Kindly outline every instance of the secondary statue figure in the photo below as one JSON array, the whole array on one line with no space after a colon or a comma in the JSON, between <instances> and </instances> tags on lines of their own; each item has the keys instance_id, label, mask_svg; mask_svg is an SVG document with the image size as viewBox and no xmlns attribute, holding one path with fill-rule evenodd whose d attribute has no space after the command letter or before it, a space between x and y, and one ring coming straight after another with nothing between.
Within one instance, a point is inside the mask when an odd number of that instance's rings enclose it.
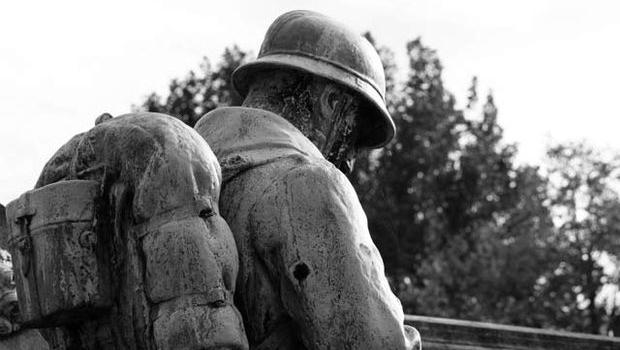
<instances>
[{"instance_id":1,"label":"secondary statue figure","mask_svg":"<svg viewBox=\"0 0 620 350\"><path fill-rule=\"evenodd\" d=\"M219 215L218 204L221 175L218 161L202 138L192 129L173 117L155 113L136 113L105 120L101 117L94 128L73 138L56 152L44 168L35 190L27 192L7 207L10 219L12 250L16 270L21 319L30 327L42 327L41 331L52 349L140 350L248 349L240 314L233 304L238 258L233 237L226 223Z\"/></svg>"},{"instance_id":2,"label":"secondary statue figure","mask_svg":"<svg viewBox=\"0 0 620 350\"><path fill-rule=\"evenodd\" d=\"M394 125L385 106L385 77L378 54L366 40L328 17L310 11L293 11L280 16L268 29L257 60L242 66L233 73L233 85L245 99L242 107L219 108L204 116L195 127L211 146L222 167L223 185L220 200L221 213L231 227L238 249L240 262L235 303L242 313L251 349L420 349L419 333L413 328L403 325L404 317L401 304L391 291L385 276L383 262L369 234L365 215L354 190L343 172L349 171L358 151L363 148L376 148L385 145L394 135Z\"/></svg>"}]
</instances>

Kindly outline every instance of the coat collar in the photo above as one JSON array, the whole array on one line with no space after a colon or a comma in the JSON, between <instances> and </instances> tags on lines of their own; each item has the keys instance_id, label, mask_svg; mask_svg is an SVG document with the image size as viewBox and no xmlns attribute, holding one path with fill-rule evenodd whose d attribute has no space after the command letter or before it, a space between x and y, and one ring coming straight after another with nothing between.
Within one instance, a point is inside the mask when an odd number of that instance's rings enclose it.
<instances>
[{"instance_id":1,"label":"coat collar","mask_svg":"<svg viewBox=\"0 0 620 350\"><path fill-rule=\"evenodd\" d=\"M195 130L206 140L218 159L222 168L223 180L227 181L243 170L267 163L275 159L293 155L303 155L318 158L324 158L320 152L313 143L288 121L274 113L265 110L243 107L224 107L213 110L201 118L195 126Z\"/></svg>"}]
</instances>

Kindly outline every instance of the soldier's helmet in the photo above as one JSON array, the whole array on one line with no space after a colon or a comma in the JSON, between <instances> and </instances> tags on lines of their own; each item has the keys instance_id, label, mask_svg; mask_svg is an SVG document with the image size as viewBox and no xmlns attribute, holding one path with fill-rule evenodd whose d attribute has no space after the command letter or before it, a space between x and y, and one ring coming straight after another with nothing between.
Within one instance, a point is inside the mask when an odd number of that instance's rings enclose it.
<instances>
[{"instance_id":1,"label":"soldier's helmet","mask_svg":"<svg viewBox=\"0 0 620 350\"><path fill-rule=\"evenodd\" d=\"M360 147L377 148L383 146L393 138L395 131L395 126L385 104L385 77L381 61L375 49L365 38L349 29L344 25L328 17L315 12L298 10L286 13L277 18L268 29L256 60L239 67L232 75L233 86L241 96L245 97L256 73L268 69L289 68L317 75L345 86L358 93L364 99L362 115L364 121L359 142Z\"/></svg>"}]
</instances>

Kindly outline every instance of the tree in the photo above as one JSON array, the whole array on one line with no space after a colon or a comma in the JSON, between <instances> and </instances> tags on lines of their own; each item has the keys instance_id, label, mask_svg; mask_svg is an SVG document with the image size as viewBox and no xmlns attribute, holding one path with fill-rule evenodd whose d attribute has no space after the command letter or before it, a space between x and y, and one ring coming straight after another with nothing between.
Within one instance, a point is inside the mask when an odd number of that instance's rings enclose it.
<instances>
[{"instance_id":1,"label":"tree","mask_svg":"<svg viewBox=\"0 0 620 350\"><path fill-rule=\"evenodd\" d=\"M418 265L423 257L425 236L433 223L430 219L436 215L437 187L442 178L446 177L453 167L448 164L452 162L449 156L458 146L458 125L462 124L462 116L454 107L454 97L444 89L441 77L441 65L435 51L423 46L419 38L407 45L410 62L409 79L406 86L399 91L392 90L387 100L398 130L394 140L374 159L370 158L366 167L356 166L357 170L353 177L369 220L369 227L374 239L383 255L386 267L394 281L393 285L398 293L401 281L415 273L414 266Z\"/></svg>"},{"instance_id":2,"label":"tree","mask_svg":"<svg viewBox=\"0 0 620 350\"><path fill-rule=\"evenodd\" d=\"M481 120L466 118L464 114L477 114L477 78L472 78L467 111L456 110L454 96L444 88L441 74L442 66L436 52L417 39L407 45L410 64L408 80L403 87L389 90L387 100L398 129L396 138L383 150L362 158L351 177L368 216L371 233L384 259L390 279L407 312L528 325L542 325L546 322L536 311L537 278L555 264L550 254L548 238L553 228L546 202L546 179L540 176L537 168L528 166L518 167L513 162L517 147L502 144L503 132L497 123L497 109L490 93L480 111ZM390 56L383 54L384 66L391 67Z\"/></svg>"},{"instance_id":3,"label":"tree","mask_svg":"<svg viewBox=\"0 0 620 350\"><path fill-rule=\"evenodd\" d=\"M226 48L222 56L222 61L217 65L217 69L213 71L209 60L205 56L198 72L190 71L184 79L173 79L169 86L169 93L165 100L155 93L150 94L142 105L133 109L155 112L167 113L178 118L191 127L205 114L214 109L221 106L240 105L242 101L240 97L232 88L230 78L233 71L248 59L248 54L235 45L232 47Z\"/></svg>"},{"instance_id":4,"label":"tree","mask_svg":"<svg viewBox=\"0 0 620 350\"><path fill-rule=\"evenodd\" d=\"M562 328L593 333L604 333L608 331L605 324L610 322L618 311L614 301L606 310L604 303L600 302L600 293L606 284L617 283L617 267L613 263L620 249L620 198L616 190L620 173L620 157L614 156L606 157L582 142L550 147L547 153L549 159L550 197L553 208L553 217L559 230L556 244L560 247L561 262L548 278L547 289L556 297L548 312L553 313ZM605 262L604 257L612 257Z\"/></svg>"}]
</instances>

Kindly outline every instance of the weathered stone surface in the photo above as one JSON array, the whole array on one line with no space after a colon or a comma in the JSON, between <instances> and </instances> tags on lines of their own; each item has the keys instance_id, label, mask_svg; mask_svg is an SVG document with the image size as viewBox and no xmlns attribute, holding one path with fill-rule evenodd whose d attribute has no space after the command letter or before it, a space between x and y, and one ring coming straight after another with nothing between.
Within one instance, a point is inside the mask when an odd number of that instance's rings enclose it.
<instances>
[{"instance_id":1,"label":"weathered stone surface","mask_svg":"<svg viewBox=\"0 0 620 350\"><path fill-rule=\"evenodd\" d=\"M39 331L31 329L27 329L22 331L15 333L8 337L0 338L0 350L46 350L50 349L49 345L41 335Z\"/></svg>"},{"instance_id":2,"label":"weathered stone surface","mask_svg":"<svg viewBox=\"0 0 620 350\"><path fill-rule=\"evenodd\" d=\"M102 256L96 257L96 234L95 201L99 193L99 183L95 181L79 180L70 180L55 183L23 194L20 198L8 204L7 209L10 231L10 249L15 267L15 277L18 288L21 320L27 326L44 326L48 327L88 318L99 309L110 307L112 303L109 274L101 272L107 269L107 260Z\"/></svg>"},{"instance_id":3,"label":"weathered stone surface","mask_svg":"<svg viewBox=\"0 0 620 350\"><path fill-rule=\"evenodd\" d=\"M251 346L257 349L402 349L418 346L419 336L413 327L403 326L402 306L389 288L380 256L369 235L365 216L353 188L344 175L322 157L320 152L298 129L276 114L257 109L239 107L217 109L199 120L196 129L212 147L223 167L224 181L220 203L223 216L230 225L236 240L240 258L237 301L244 318Z\"/></svg>"},{"instance_id":4,"label":"weathered stone surface","mask_svg":"<svg viewBox=\"0 0 620 350\"><path fill-rule=\"evenodd\" d=\"M614 350L620 349L620 338L616 338L586 334L565 332L524 327L432 317L407 315L405 319L405 323L413 325L424 335L424 350L495 350L499 349L514 350Z\"/></svg>"},{"instance_id":5,"label":"weathered stone surface","mask_svg":"<svg viewBox=\"0 0 620 350\"><path fill-rule=\"evenodd\" d=\"M172 117L151 113L140 113L101 120L94 128L73 138L55 154L45 167L37 184L38 191L85 182L94 182L97 194L94 207L96 225L94 238L81 240L81 235L76 236L78 243L95 248L98 266L106 267L100 275L109 277L113 304L98 308L86 318L63 316L59 330L41 332L53 348L116 349L197 349L217 347L247 350L247 342L239 313L232 302L238 266L235 243L228 226L219 215L218 203L221 178L220 168L210 148L196 132ZM40 296L56 287L66 292L66 284L44 283L54 277L60 279L67 269L61 264L62 254L51 255L38 251L39 255L47 256L46 263L59 265L58 270L35 265ZM62 232L55 232L56 236L67 237L76 232L84 232L85 228L75 226L85 217L92 218L88 211L70 210L71 215L79 215L78 221L66 215L37 217L36 209L25 232L34 232L40 219L42 226L51 224L53 216L70 225ZM62 200L48 200L55 207L63 207ZM49 251L62 252L61 246L51 245ZM37 205L38 213L46 213L46 206ZM82 264L80 268L93 272L89 264ZM63 299L48 293L55 300ZM62 314L63 303L57 312Z\"/></svg>"}]
</instances>

